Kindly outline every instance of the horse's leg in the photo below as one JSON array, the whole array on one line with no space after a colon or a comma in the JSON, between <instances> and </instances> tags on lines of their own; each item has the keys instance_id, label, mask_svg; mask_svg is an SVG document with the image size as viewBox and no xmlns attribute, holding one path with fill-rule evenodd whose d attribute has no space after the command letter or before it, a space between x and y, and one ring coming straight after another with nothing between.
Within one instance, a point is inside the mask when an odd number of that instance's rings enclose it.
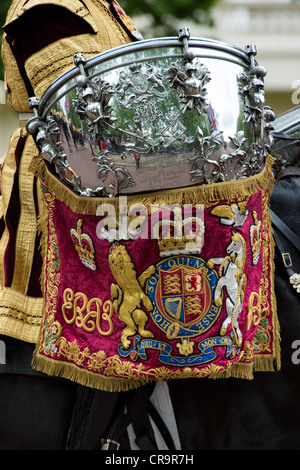
<instances>
[{"instance_id":1,"label":"horse's leg","mask_svg":"<svg viewBox=\"0 0 300 470\"><path fill-rule=\"evenodd\" d=\"M235 328L237 337L237 345L240 346L242 342L242 335L241 331L239 327L238 318L242 308L242 304L240 300L239 299L238 305L234 314L232 324L233 322L233 327Z\"/></svg>"},{"instance_id":2,"label":"horse's leg","mask_svg":"<svg viewBox=\"0 0 300 470\"><path fill-rule=\"evenodd\" d=\"M223 277L219 279L217 283L214 295L214 299L216 306L220 306L222 301L221 297L222 293L222 290L225 284L225 278Z\"/></svg>"},{"instance_id":3,"label":"horse's leg","mask_svg":"<svg viewBox=\"0 0 300 470\"><path fill-rule=\"evenodd\" d=\"M227 316L225 320L223 322L221 328L220 333L222 336L226 334L227 330L229 324L231 324L231 315L234 305L230 298L228 297L225 302L226 312Z\"/></svg>"},{"instance_id":4,"label":"horse's leg","mask_svg":"<svg viewBox=\"0 0 300 470\"><path fill-rule=\"evenodd\" d=\"M222 324L222 326L220 332L221 335L225 335L227 331L228 325L230 325L230 323L235 330L235 331L237 339L237 345L239 346L242 340L242 334L239 327L238 319L241 309L242 305L240 301L239 299L239 301L236 310L232 316L233 309L235 308L235 303L228 297L225 302L227 317Z\"/></svg>"}]
</instances>

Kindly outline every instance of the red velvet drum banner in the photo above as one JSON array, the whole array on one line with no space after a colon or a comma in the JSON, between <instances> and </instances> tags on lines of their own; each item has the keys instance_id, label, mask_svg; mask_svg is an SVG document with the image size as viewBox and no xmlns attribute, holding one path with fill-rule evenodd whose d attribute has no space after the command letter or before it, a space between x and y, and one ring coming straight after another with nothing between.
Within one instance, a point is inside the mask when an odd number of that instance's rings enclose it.
<instances>
[{"instance_id":1,"label":"red velvet drum banner","mask_svg":"<svg viewBox=\"0 0 300 470\"><path fill-rule=\"evenodd\" d=\"M44 294L44 320L34 358L34 366L48 374L62 376L92 387L113 391L126 390L151 381L193 377L231 377L252 378L255 370L272 370L280 365L279 336L273 280L273 244L269 211L269 196L273 181L271 171L272 157L268 157L265 167L260 174L239 181L119 198L84 198L76 196L49 172L43 161L39 163L40 182L44 200L40 221L43 244L44 268L43 286Z\"/></svg>"}]
</instances>

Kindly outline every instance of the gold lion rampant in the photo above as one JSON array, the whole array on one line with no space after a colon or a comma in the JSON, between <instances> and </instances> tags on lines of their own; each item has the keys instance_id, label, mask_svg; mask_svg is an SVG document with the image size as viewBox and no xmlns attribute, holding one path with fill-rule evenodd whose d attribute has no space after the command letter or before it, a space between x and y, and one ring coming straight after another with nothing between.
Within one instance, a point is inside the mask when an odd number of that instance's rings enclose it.
<instances>
[{"instance_id":1,"label":"gold lion rampant","mask_svg":"<svg viewBox=\"0 0 300 470\"><path fill-rule=\"evenodd\" d=\"M111 297L115 310L119 317L126 325L121 334L121 342L124 348L127 350L132 342L127 338L138 333L142 336L148 338L154 337L153 333L145 328L148 318L147 314L141 307L143 304L148 311L153 311L153 306L149 297L144 293L143 288L146 282L155 272L155 266L150 266L138 277L130 256L125 246L115 242L111 247L108 259L111 271L117 283L111 284Z\"/></svg>"}]
</instances>

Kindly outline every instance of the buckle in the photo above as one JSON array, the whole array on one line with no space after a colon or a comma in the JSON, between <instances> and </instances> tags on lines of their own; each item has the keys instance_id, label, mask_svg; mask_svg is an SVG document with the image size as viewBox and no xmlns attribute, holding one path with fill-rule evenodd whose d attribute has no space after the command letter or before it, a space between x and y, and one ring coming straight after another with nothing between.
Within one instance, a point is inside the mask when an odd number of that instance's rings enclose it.
<instances>
[{"instance_id":1,"label":"buckle","mask_svg":"<svg viewBox=\"0 0 300 470\"><path fill-rule=\"evenodd\" d=\"M113 440L109 439L101 439L100 451L101 450L119 450L120 446L121 445L117 442Z\"/></svg>"},{"instance_id":2,"label":"buckle","mask_svg":"<svg viewBox=\"0 0 300 470\"><path fill-rule=\"evenodd\" d=\"M289 253L282 253L282 256L283 262L286 268L288 268L292 267L292 261Z\"/></svg>"}]
</instances>

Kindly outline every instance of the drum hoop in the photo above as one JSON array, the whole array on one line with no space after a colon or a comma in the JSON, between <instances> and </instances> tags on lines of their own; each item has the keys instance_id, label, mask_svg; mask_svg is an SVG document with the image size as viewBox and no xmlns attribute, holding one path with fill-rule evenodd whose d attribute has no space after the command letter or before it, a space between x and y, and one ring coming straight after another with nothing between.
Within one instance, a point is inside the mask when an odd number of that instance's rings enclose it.
<instances>
[{"instance_id":1,"label":"drum hoop","mask_svg":"<svg viewBox=\"0 0 300 470\"><path fill-rule=\"evenodd\" d=\"M136 52L140 50L152 49L155 43L155 48L174 47L182 48L182 41L175 37L167 37L163 38L154 38L127 44L102 52L87 60L85 67L86 71L104 62L127 54L132 52ZM200 47L204 49L219 51L230 54L226 61L231 62L244 67L249 67L250 61L246 52L236 46L219 41L202 38L189 38L189 47ZM50 85L39 100L38 109L38 114L42 120L47 114L53 105L57 102L70 91L78 86L76 83L72 85L67 89L60 93L47 105L48 100L61 88L62 82L66 83L78 75L78 67L75 66L61 75ZM101 70L101 74L108 72L113 69L120 68L133 63L141 62L145 62L145 58L139 60L135 58L134 61L129 61L125 63L115 64L106 68ZM224 60L224 57L213 55L205 54L196 54L195 57L202 58L212 58L218 60ZM171 54L167 58L175 58L182 57L182 54ZM153 56L146 59L153 60L163 57L161 56ZM99 72L89 75L90 78L97 76Z\"/></svg>"}]
</instances>

